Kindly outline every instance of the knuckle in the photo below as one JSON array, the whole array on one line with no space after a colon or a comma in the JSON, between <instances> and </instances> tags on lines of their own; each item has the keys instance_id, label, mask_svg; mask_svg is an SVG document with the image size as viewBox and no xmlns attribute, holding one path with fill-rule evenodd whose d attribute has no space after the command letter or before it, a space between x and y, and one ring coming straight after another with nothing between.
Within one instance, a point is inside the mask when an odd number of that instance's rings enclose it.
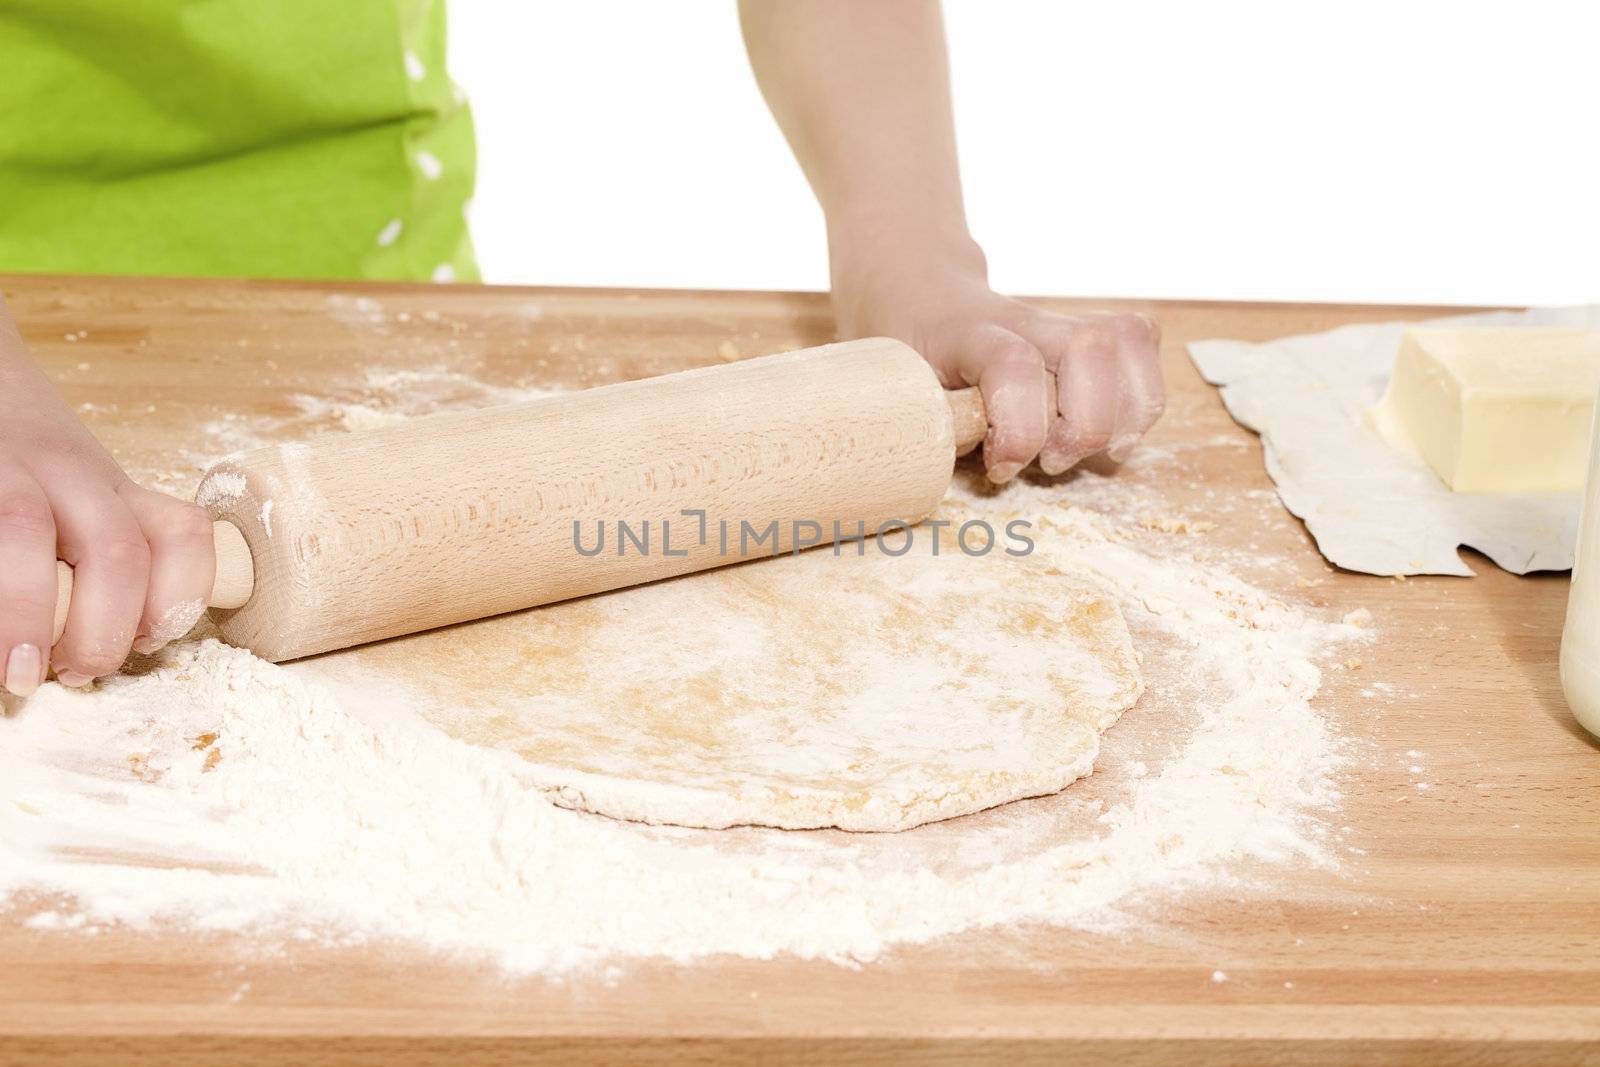
<instances>
[{"instance_id":1,"label":"knuckle","mask_svg":"<svg viewBox=\"0 0 1600 1067\"><path fill-rule=\"evenodd\" d=\"M31 624L54 615L55 605L54 601L48 601L34 596L14 594L6 597L0 608L0 617L8 621L15 621Z\"/></svg>"},{"instance_id":2,"label":"knuckle","mask_svg":"<svg viewBox=\"0 0 1600 1067\"><path fill-rule=\"evenodd\" d=\"M1097 360L1111 360L1116 357L1118 345L1116 332L1114 328L1100 321L1084 323L1075 331L1072 340L1072 347L1081 358Z\"/></svg>"},{"instance_id":3,"label":"knuckle","mask_svg":"<svg viewBox=\"0 0 1600 1067\"><path fill-rule=\"evenodd\" d=\"M97 543L95 553L106 568L117 574L137 574L148 570L151 557L149 545L143 537L133 534L118 532Z\"/></svg>"},{"instance_id":4,"label":"knuckle","mask_svg":"<svg viewBox=\"0 0 1600 1067\"><path fill-rule=\"evenodd\" d=\"M190 547L209 543L212 536L212 519L204 509L193 503L178 502L165 511L153 525L152 535L163 545Z\"/></svg>"},{"instance_id":5,"label":"knuckle","mask_svg":"<svg viewBox=\"0 0 1600 1067\"><path fill-rule=\"evenodd\" d=\"M1161 329L1157 320L1141 313L1133 313L1118 316L1114 324L1118 334L1126 340L1138 343L1158 342L1161 336Z\"/></svg>"},{"instance_id":6,"label":"knuckle","mask_svg":"<svg viewBox=\"0 0 1600 1067\"><path fill-rule=\"evenodd\" d=\"M54 538L54 523L48 504L37 495L19 492L0 494L0 536L30 538Z\"/></svg>"}]
</instances>

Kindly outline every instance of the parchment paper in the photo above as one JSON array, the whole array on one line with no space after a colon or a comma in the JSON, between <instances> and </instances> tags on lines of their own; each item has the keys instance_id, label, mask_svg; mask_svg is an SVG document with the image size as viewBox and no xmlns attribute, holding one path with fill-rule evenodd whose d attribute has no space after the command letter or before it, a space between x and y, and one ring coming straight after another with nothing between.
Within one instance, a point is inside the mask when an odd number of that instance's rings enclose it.
<instances>
[{"instance_id":1,"label":"parchment paper","mask_svg":"<svg viewBox=\"0 0 1600 1067\"><path fill-rule=\"evenodd\" d=\"M1263 343L1211 340L1192 343L1188 350L1202 377L1218 386L1229 414L1262 437L1266 467L1286 508L1305 521L1323 556L1341 568L1375 574L1473 574L1456 549L1470 545L1513 574L1571 568L1582 494L1510 495L1458 494L1451 491L1418 456L1389 447L1367 424L1366 412L1384 394L1403 331L1423 323L1360 324ZM1600 305L1458 315L1429 320L1427 326L1548 326L1600 330Z\"/></svg>"}]
</instances>

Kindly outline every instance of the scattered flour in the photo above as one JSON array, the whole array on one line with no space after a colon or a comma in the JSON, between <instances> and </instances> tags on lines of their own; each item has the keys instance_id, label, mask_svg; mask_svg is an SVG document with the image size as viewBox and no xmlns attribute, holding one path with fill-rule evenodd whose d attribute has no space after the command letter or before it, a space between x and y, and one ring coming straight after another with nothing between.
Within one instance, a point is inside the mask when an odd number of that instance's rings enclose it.
<instances>
[{"instance_id":1,"label":"scattered flour","mask_svg":"<svg viewBox=\"0 0 1600 1067\"><path fill-rule=\"evenodd\" d=\"M410 416L400 412L384 410L360 403L349 403L341 406L338 413L339 422L343 429L353 432L390 426L406 421Z\"/></svg>"},{"instance_id":2,"label":"scattered flour","mask_svg":"<svg viewBox=\"0 0 1600 1067\"><path fill-rule=\"evenodd\" d=\"M322 396L296 395L289 398L294 410L290 415L243 417L233 412L202 422L198 428L199 447L174 448L160 457L181 456L182 466L154 466L147 456L117 456L138 483L185 498L195 492L197 473L236 453L304 439L325 432L353 432L396 425L422 415L528 401L558 394L566 390L532 386L491 384L442 365L400 368L371 366L359 369L353 381ZM338 306L355 315L384 323L391 321L389 314L371 298L341 298ZM402 311L393 317L395 322L410 319L410 314ZM92 405L84 405L86 415L102 409ZM222 495L224 486L207 490Z\"/></svg>"},{"instance_id":3,"label":"scattered flour","mask_svg":"<svg viewBox=\"0 0 1600 1067\"><path fill-rule=\"evenodd\" d=\"M247 489L245 475L235 471L218 471L204 478L197 489L194 502L205 508L226 508L239 498Z\"/></svg>"},{"instance_id":4,"label":"scattered flour","mask_svg":"<svg viewBox=\"0 0 1600 1067\"><path fill-rule=\"evenodd\" d=\"M532 387L503 387L488 385L461 372L443 368L399 369L375 367L366 369L358 400L324 396L298 395L291 399L306 419L316 425L355 432L397 425L416 417L444 410L458 410L528 401L558 394L563 391Z\"/></svg>"},{"instance_id":5,"label":"scattered flour","mask_svg":"<svg viewBox=\"0 0 1600 1067\"><path fill-rule=\"evenodd\" d=\"M1022 921L1127 929L1156 902L1186 891L1271 879L1269 864L1333 864L1341 743L1311 703L1321 680L1316 661L1363 630L1317 620L1219 569L1172 555L1162 537L1075 506L1072 487L1020 485L994 494L969 481L953 490L969 510L1034 517L1045 557L1092 576L1122 601L1150 683L1143 699L1108 736L1097 776L1061 794L895 835L757 830L705 831L631 825L556 807L540 796L519 756L451 739L381 688L343 685L317 661L278 667L210 640L175 643L141 668L79 693L51 683L25 703L7 698L0 722L0 897L37 929L90 932L108 923L249 932L262 938L314 935L336 942L394 939L523 971L552 972L634 955L689 960L718 953L870 960L894 945ZM1140 717L1149 717L1148 744L1133 745Z\"/></svg>"},{"instance_id":6,"label":"scattered flour","mask_svg":"<svg viewBox=\"0 0 1600 1067\"><path fill-rule=\"evenodd\" d=\"M1122 602L1150 684L1143 699L1107 737L1094 777L1060 794L894 835L758 830L703 831L625 824L553 806L541 796L522 757L450 738L391 686L349 683L323 661L278 667L210 640L183 641L84 693L50 683L26 703L0 696L0 901L34 929L89 935L109 924L182 930L247 930L264 939L395 940L494 962L512 972L553 972L633 955L689 960L718 953L870 960L894 945L1024 921L1128 930L1178 894L1271 879L1270 864L1336 864L1338 787L1344 747L1311 703L1320 683L1319 660L1350 670L1337 644L1370 638L1371 614L1360 609L1333 625L1275 600L1209 561L1260 568L1263 558L1175 543L1173 536L1206 534L1229 508L1208 503L1206 520L1173 515L1157 490L1085 471L1070 482L989 490L972 478L952 490L964 509L1038 521L1040 551L1076 573L1089 573ZM224 452L275 444L292 460L302 438L318 432L367 430L433 412L532 399L551 390L491 386L444 366L365 369L329 398L297 397L295 413L271 419L225 416L207 424L192 466L145 479L180 492ZM346 326L382 334L410 317L368 297L339 297L329 308ZM219 502L244 490L239 477L209 479L201 494ZM1124 468L1161 462L1160 452L1144 448Z\"/></svg>"}]
</instances>

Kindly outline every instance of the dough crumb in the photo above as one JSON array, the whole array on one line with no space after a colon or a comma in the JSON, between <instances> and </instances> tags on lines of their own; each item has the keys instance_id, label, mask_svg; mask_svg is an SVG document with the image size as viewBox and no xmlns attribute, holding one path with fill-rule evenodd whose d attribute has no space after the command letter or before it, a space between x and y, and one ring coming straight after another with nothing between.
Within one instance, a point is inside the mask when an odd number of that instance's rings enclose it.
<instances>
[{"instance_id":1,"label":"dough crumb","mask_svg":"<svg viewBox=\"0 0 1600 1067\"><path fill-rule=\"evenodd\" d=\"M1202 535L1216 528L1216 522L1172 515L1160 515L1148 513L1138 517L1138 525L1145 529L1168 534Z\"/></svg>"},{"instance_id":2,"label":"dough crumb","mask_svg":"<svg viewBox=\"0 0 1600 1067\"><path fill-rule=\"evenodd\" d=\"M1371 625L1373 617L1370 611L1364 608L1357 608L1344 615L1342 620L1345 624L1365 629Z\"/></svg>"},{"instance_id":3,"label":"dough crumb","mask_svg":"<svg viewBox=\"0 0 1600 1067\"><path fill-rule=\"evenodd\" d=\"M741 357L739 350L731 341L722 341L717 348L717 354L720 359L725 362L729 362L738 361Z\"/></svg>"}]
</instances>

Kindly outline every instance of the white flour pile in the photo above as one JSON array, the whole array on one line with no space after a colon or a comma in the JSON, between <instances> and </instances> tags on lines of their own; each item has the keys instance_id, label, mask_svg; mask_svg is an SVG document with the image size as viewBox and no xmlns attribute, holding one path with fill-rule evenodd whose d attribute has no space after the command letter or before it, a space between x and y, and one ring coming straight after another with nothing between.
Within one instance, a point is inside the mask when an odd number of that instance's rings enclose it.
<instances>
[{"instance_id":1,"label":"white flour pile","mask_svg":"<svg viewBox=\"0 0 1600 1067\"><path fill-rule=\"evenodd\" d=\"M1320 622L1189 556L1187 537L1121 525L1067 504L1077 489L1023 486L987 499L958 489L967 508L1040 518L1039 551L1102 582L1123 604L1150 683L1144 698L1106 738L1098 774L1062 794L892 836L640 827L557 808L540 797L519 757L451 740L409 709L339 685L314 664L279 668L214 642L179 644L144 669L80 694L52 684L0 720L0 896L36 927L93 930L112 923L249 931L258 938L395 939L494 962L511 971L555 971L619 956L659 955L684 960L720 953L869 960L891 946L976 928L1029 921L1104 927L1184 890L1271 877L1262 863L1326 863L1340 746L1311 702L1321 678L1314 661L1360 629Z\"/></svg>"}]
</instances>

